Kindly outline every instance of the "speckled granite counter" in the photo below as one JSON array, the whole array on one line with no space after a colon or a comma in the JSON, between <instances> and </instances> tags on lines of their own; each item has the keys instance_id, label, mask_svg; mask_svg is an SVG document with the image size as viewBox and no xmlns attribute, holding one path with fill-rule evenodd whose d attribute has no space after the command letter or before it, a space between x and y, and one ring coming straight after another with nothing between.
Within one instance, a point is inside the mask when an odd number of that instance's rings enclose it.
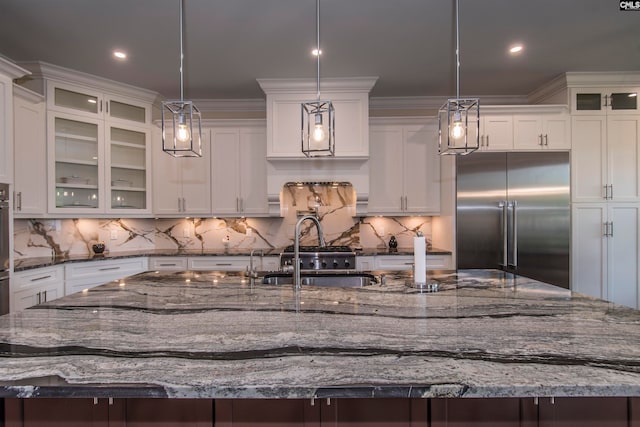
<instances>
[{"instance_id":1,"label":"speckled granite counter","mask_svg":"<svg viewBox=\"0 0 640 427\"><path fill-rule=\"evenodd\" d=\"M25 397L44 396L102 396L125 397L148 396L235 398L410 397L640 396L640 312L576 294L545 284L495 271L469 271L433 274L441 284L441 292L427 295L405 285L408 275L386 274L386 284L354 289L304 287L297 298L291 286L250 285L240 276L217 277L193 273L145 273L128 279L125 285L112 283L0 318L0 395Z\"/></svg>"}]
</instances>

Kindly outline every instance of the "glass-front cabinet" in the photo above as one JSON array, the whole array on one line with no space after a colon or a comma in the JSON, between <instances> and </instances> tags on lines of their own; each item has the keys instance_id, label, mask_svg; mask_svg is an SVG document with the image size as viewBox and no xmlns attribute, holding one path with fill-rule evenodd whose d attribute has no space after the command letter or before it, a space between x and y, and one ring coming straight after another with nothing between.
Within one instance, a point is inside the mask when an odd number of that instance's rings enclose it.
<instances>
[{"instance_id":1,"label":"glass-front cabinet","mask_svg":"<svg viewBox=\"0 0 640 427\"><path fill-rule=\"evenodd\" d=\"M572 113L577 114L620 114L635 113L639 111L638 104L638 95L640 88L598 89L600 88L582 88L578 89L572 89Z\"/></svg>"},{"instance_id":2,"label":"glass-front cabinet","mask_svg":"<svg viewBox=\"0 0 640 427\"><path fill-rule=\"evenodd\" d=\"M53 213L124 213L150 213L150 115L151 105L108 95L80 87L50 81L48 88L48 134L50 161L49 180L53 194L49 202L49 211Z\"/></svg>"},{"instance_id":3,"label":"glass-front cabinet","mask_svg":"<svg viewBox=\"0 0 640 427\"><path fill-rule=\"evenodd\" d=\"M149 205L148 200L149 192L147 187L150 161L150 155L147 145L149 139L149 131L143 128L137 129L110 126L108 134L108 160L109 165L107 181L110 189L110 210L134 209L139 210L145 210Z\"/></svg>"},{"instance_id":4,"label":"glass-front cabinet","mask_svg":"<svg viewBox=\"0 0 640 427\"><path fill-rule=\"evenodd\" d=\"M81 209L96 210L101 208L102 159L100 154L102 150L102 122L95 120L76 120L69 115L51 116L49 127L54 129L53 136L53 147L55 151L55 156L51 179L55 184L54 208L59 209Z\"/></svg>"}]
</instances>

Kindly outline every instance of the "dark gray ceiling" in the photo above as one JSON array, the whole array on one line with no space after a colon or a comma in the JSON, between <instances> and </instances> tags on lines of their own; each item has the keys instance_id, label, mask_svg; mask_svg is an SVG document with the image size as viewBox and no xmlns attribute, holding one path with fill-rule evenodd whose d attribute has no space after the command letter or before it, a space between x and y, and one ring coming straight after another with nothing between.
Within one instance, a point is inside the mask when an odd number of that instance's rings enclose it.
<instances>
[{"instance_id":1,"label":"dark gray ceiling","mask_svg":"<svg viewBox=\"0 0 640 427\"><path fill-rule=\"evenodd\" d=\"M460 0L461 54L461 95L525 95L543 83L565 71L640 71L640 12L620 11L618 0ZM178 0L0 0L0 54L14 60L40 60L153 90L171 99L179 96L178 51ZM321 0L322 77L380 76L371 96L447 96L455 93L453 0ZM256 78L315 78L315 60L309 53L315 42L315 0L186 0L185 75L186 97L195 99L262 98L263 94L256 82ZM507 54L507 47L516 40L525 43L525 52L515 58ZM116 47L126 50L130 56L126 62L115 62L109 54Z\"/></svg>"}]
</instances>

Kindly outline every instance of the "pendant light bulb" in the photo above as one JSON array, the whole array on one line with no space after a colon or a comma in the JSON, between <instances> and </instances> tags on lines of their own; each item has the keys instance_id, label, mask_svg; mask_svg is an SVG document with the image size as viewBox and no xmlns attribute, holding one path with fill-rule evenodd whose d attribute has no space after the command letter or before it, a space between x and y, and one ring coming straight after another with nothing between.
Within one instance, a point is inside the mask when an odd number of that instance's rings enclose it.
<instances>
[{"instance_id":1,"label":"pendant light bulb","mask_svg":"<svg viewBox=\"0 0 640 427\"><path fill-rule=\"evenodd\" d=\"M325 131L323 125L322 119L322 115L320 114L316 114L315 117L315 123L312 135L313 140L316 142L322 142L325 138Z\"/></svg>"},{"instance_id":2,"label":"pendant light bulb","mask_svg":"<svg viewBox=\"0 0 640 427\"><path fill-rule=\"evenodd\" d=\"M189 142L191 137L190 133L189 128L186 123L185 117L181 113L178 120L178 125L176 134L176 138L179 142L184 143Z\"/></svg>"},{"instance_id":3,"label":"pendant light bulb","mask_svg":"<svg viewBox=\"0 0 640 427\"><path fill-rule=\"evenodd\" d=\"M454 114L453 123L450 130L450 136L453 140L458 141L464 138L465 134L465 127L463 122L461 116L460 112L455 112Z\"/></svg>"}]
</instances>

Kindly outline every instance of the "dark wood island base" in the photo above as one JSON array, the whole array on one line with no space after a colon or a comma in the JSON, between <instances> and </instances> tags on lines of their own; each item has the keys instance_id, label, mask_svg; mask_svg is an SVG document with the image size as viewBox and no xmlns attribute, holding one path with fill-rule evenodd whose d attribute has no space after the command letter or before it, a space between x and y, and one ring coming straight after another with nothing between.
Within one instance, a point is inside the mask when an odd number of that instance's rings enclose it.
<instances>
[{"instance_id":1,"label":"dark wood island base","mask_svg":"<svg viewBox=\"0 0 640 427\"><path fill-rule=\"evenodd\" d=\"M63 426L122 427L175 426L198 427L382 427L453 427L476 426L525 427L640 427L640 398L610 397L567 397L545 398L491 398L487 399L457 398L404 399L400 398L369 399L365 398L343 399L222 399L88 398L74 398L4 399L4 427L38 427Z\"/></svg>"}]
</instances>

